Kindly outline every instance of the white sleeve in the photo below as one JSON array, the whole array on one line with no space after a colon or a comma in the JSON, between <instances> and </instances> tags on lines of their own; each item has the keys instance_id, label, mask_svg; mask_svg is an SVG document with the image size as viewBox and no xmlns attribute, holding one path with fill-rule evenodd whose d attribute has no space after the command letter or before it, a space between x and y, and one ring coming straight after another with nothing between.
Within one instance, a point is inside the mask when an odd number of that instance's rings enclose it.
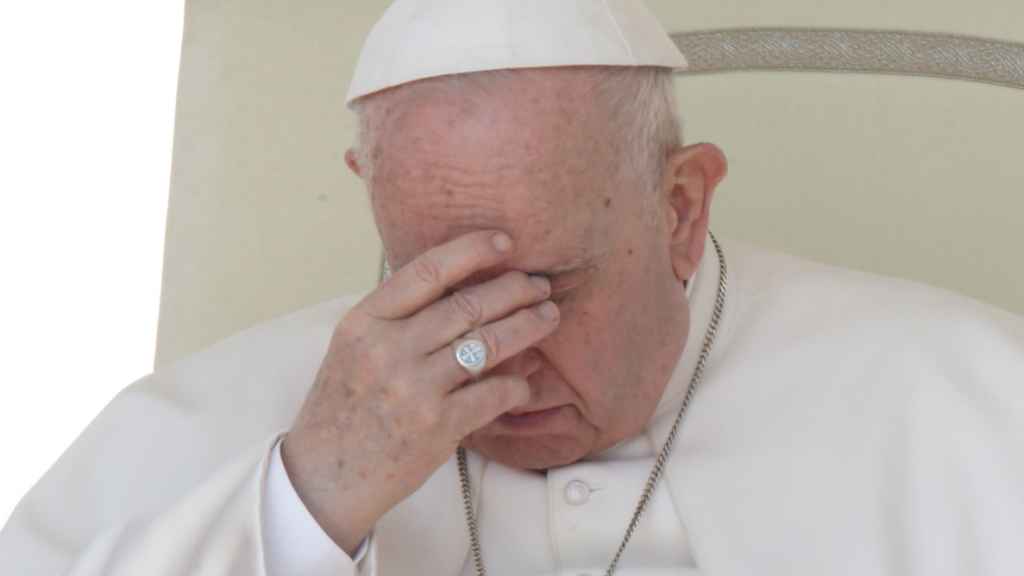
<instances>
[{"instance_id":1,"label":"white sleeve","mask_svg":"<svg viewBox=\"0 0 1024 576\"><path fill-rule=\"evenodd\" d=\"M87 547L76 555L70 570L60 572L72 576L132 576L143 574L150 576L266 576L261 532L260 503L273 444L277 437L260 443L233 458L168 507L151 514L132 517L129 521L113 524L91 539ZM341 576L354 576L356 571L339 571Z\"/></svg>"},{"instance_id":2,"label":"white sleeve","mask_svg":"<svg viewBox=\"0 0 1024 576\"><path fill-rule=\"evenodd\" d=\"M364 571L364 561L373 536L372 531L362 542L352 559L329 537L304 505L291 482L281 456L281 437L279 437L271 455L263 497L262 516L265 559L267 576L288 576L298 574L313 576L325 576L351 572L360 573Z\"/></svg>"},{"instance_id":3,"label":"white sleeve","mask_svg":"<svg viewBox=\"0 0 1024 576\"><path fill-rule=\"evenodd\" d=\"M337 546L332 552L323 542L332 542L325 534L319 543L299 526L284 525L271 534L286 533L285 539L264 536L263 512L269 501L263 497L269 492L270 466L280 434L258 445L224 465L168 508L153 515L135 517L128 522L117 524L91 539L90 544L73 559L71 569L59 572L73 576L234 576L273 576L267 565L285 571L278 574L313 576L330 573L334 576L373 576L376 572L376 552L371 535L367 539L367 550L359 567ZM268 540L275 541L275 556L271 557L263 543ZM294 529L301 535L292 539L286 529ZM300 564L281 566L281 558ZM32 574L53 574L33 569ZM297 554L307 545L306 554ZM31 558L21 558L27 565Z\"/></svg>"}]
</instances>

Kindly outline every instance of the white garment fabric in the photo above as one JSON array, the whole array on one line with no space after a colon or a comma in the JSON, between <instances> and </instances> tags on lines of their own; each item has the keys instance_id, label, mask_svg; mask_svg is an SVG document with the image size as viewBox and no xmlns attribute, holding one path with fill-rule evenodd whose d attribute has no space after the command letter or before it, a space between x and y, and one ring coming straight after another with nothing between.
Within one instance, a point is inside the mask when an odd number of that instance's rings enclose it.
<instances>
[{"instance_id":1,"label":"white garment fabric","mask_svg":"<svg viewBox=\"0 0 1024 576\"><path fill-rule=\"evenodd\" d=\"M818 264L732 242L723 242L729 269L729 291L718 340L654 499L623 559L619 574L802 575L822 574L1015 575L1024 572L1019 543L1024 526L1024 319L942 290ZM356 298L342 298L318 304L247 330L136 382L115 398L26 496L0 534L0 566L13 575L267 575L263 509L274 446L298 410L324 355L334 327ZM691 294L692 320L689 342L646 431L592 458L541 475L510 469L468 453L485 561L490 574L575 574L602 571L622 536L655 450L663 443L695 363L717 285L717 266L710 243ZM349 560L336 574L392 575L460 575L472 570L455 458L377 523L359 567Z\"/></svg>"},{"instance_id":2,"label":"white garment fabric","mask_svg":"<svg viewBox=\"0 0 1024 576\"><path fill-rule=\"evenodd\" d=\"M612 66L653 66L679 70L688 69L687 60L642 0L472 0L394 0L370 32L361 50L346 99L346 104L381 90L432 77L490 70L589 65Z\"/></svg>"}]
</instances>

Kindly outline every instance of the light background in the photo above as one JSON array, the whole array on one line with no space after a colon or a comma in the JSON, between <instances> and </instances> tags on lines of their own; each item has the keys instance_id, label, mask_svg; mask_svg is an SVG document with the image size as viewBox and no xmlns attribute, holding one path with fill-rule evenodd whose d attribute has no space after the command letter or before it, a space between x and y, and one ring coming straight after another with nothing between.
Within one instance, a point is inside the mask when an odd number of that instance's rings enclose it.
<instances>
[{"instance_id":1,"label":"light background","mask_svg":"<svg viewBox=\"0 0 1024 576\"><path fill-rule=\"evenodd\" d=\"M5 522L15 503L119 390L153 370L184 2L121 0L45 0L0 3L0 262L3 276L0 280L0 524Z\"/></svg>"}]
</instances>

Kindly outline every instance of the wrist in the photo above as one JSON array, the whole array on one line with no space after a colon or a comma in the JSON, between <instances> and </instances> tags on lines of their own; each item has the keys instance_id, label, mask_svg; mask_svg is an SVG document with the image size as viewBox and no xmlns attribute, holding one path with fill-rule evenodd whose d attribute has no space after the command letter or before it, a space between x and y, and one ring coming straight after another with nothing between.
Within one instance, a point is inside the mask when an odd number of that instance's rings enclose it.
<instances>
[{"instance_id":1,"label":"wrist","mask_svg":"<svg viewBox=\"0 0 1024 576\"><path fill-rule=\"evenodd\" d=\"M282 464L295 492L309 513L325 533L351 558L372 530L378 519L387 511L387 507L376 503L377 497L372 488L376 484L367 478L353 483L343 472L345 467L352 465L338 458L337 453L320 455L301 440L300 435L290 431L282 437L280 449Z\"/></svg>"}]
</instances>

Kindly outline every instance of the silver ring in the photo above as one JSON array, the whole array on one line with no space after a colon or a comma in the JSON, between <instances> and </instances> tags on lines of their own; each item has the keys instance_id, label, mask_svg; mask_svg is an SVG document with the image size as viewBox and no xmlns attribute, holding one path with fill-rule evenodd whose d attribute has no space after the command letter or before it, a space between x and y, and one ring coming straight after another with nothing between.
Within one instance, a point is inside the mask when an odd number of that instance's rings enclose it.
<instances>
[{"instance_id":1,"label":"silver ring","mask_svg":"<svg viewBox=\"0 0 1024 576\"><path fill-rule=\"evenodd\" d=\"M483 341L477 338L461 338L453 343L455 359L460 366L461 366L474 377L478 376L483 370L487 362L487 346Z\"/></svg>"}]
</instances>

